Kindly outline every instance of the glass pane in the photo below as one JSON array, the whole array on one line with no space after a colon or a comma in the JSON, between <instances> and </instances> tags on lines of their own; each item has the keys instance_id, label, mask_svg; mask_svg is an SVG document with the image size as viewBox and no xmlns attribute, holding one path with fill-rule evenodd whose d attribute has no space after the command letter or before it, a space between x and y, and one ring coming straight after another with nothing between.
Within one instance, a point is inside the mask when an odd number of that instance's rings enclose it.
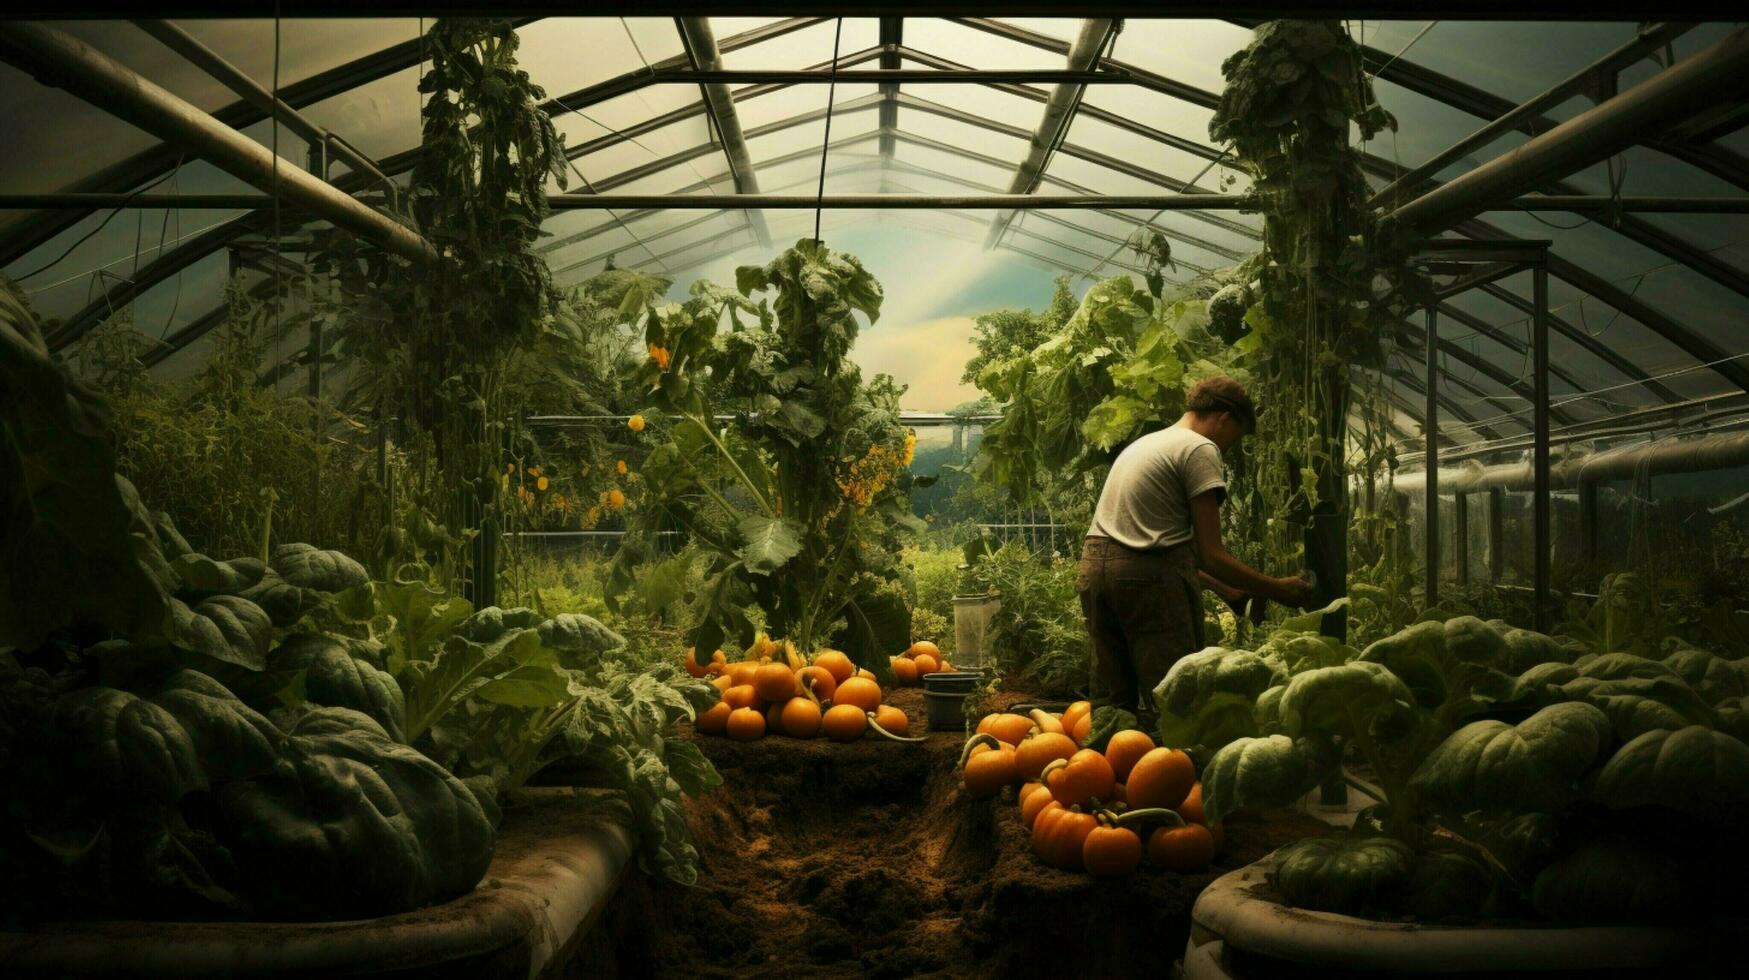
<instances>
[{"instance_id":1,"label":"glass pane","mask_svg":"<svg viewBox=\"0 0 1749 980\"><path fill-rule=\"evenodd\" d=\"M1395 56L1519 103L1533 97L1633 38L1634 23L1565 21L1556 23L1441 20L1417 40L1428 21L1353 21L1350 33L1387 57Z\"/></svg>"},{"instance_id":2,"label":"glass pane","mask_svg":"<svg viewBox=\"0 0 1749 980\"><path fill-rule=\"evenodd\" d=\"M1225 21L1174 19L1129 19L1117 40L1112 58L1214 94L1226 87L1219 67L1227 57L1248 45L1253 34L1250 30Z\"/></svg>"},{"instance_id":3,"label":"glass pane","mask_svg":"<svg viewBox=\"0 0 1749 980\"><path fill-rule=\"evenodd\" d=\"M904 40L907 47L970 67L994 69L1062 69L1067 62L1064 55L940 19L930 18L906 18L904 25Z\"/></svg>"},{"instance_id":4,"label":"glass pane","mask_svg":"<svg viewBox=\"0 0 1749 980\"><path fill-rule=\"evenodd\" d=\"M732 70L788 70L828 64L832 61L837 18L828 20L760 43L724 53L722 57L724 68ZM844 18L838 46L839 56L843 57L878 45L878 18ZM728 36L718 25L729 18L713 18L713 29L719 42Z\"/></svg>"}]
</instances>

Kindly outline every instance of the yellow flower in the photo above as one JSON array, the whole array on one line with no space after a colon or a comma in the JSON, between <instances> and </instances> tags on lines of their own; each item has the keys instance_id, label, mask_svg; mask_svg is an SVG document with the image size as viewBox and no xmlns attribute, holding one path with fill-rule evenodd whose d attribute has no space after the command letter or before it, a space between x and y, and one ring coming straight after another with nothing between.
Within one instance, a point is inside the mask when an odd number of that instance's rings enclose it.
<instances>
[{"instance_id":1,"label":"yellow flower","mask_svg":"<svg viewBox=\"0 0 1749 980\"><path fill-rule=\"evenodd\" d=\"M517 492L518 498L525 506L529 506L533 504L534 500L533 494L525 487L519 487Z\"/></svg>"},{"instance_id":2,"label":"yellow flower","mask_svg":"<svg viewBox=\"0 0 1749 980\"><path fill-rule=\"evenodd\" d=\"M536 486L539 491L546 491L549 487L549 479L543 476L538 479Z\"/></svg>"},{"instance_id":3,"label":"yellow flower","mask_svg":"<svg viewBox=\"0 0 1749 980\"><path fill-rule=\"evenodd\" d=\"M645 424L644 418L639 414L633 414L627 421L628 428L635 433L643 431Z\"/></svg>"},{"instance_id":4,"label":"yellow flower","mask_svg":"<svg viewBox=\"0 0 1749 980\"><path fill-rule=\"evenodd\" d=\"M506 464L506 468L505 473L509 474L514 472L514 463L512 462Z\"/></svg>"},{"instance_id":5,"label":"yellow flower","mask_svg":"<svg viewBox=\"0 0 1749 980\"><path fill-rule=\"evenodd\" d=\"M906 467L910 466L915 457L916 436L914 431L908 431L905 440L905 448L903 458L902 465Z\"/></svg>"},{"instance_id":6,"label":"yellow flower","mask_svg":"<svg viewBox=\"0 0 1749 980\"><path fill-rule=\"evenodd\" d=\"M585 520L589 526L593 526L599 521L600 515L600 506L591 506L585 514Z\"/></svg>"},{"instance_id":7,"label":"yellow flower","mask_svg":"<svg viewBox=\"0 0 1749 980\"><path fill-rule=\"evenodd\" d=\"M614 510L619 510L624 508L626 501L625 495L619 489L615 488L607 492L606 497L607 506Z\"/></svg>"},{"instance_id":8,"label":"yellow flower","mask_svg":"<svg viewBox=\"0 0 1749 980\"><path fill-rule=\"evenodd\" d=\"M537 466L530 466L527 470L528 475L537 477L541 475L541 469Z\"/></svg>"},{"instance_id":9,"label":"yellow flower","mask_svg":"<svg viewBox=\"0 0 1749 980\"><path fill-rule=\"evenodd\" d=\"M621 460L616 461L616 471L619 475L623 476L628 473L628 467L625 460L621 459Z\"/></svg>"},{"instance_id":10,"label":"yellow flower","mask_svg":"<svg viewBox=\"0 0 1749 980\"><path fill-rule=\"evenodd\" d=\"M648 348L650 358L655 361L659 369L664 372L668 370L671 363L672 356L670 351L658 345L650 344Z\"/></svg>"}]
</instances>

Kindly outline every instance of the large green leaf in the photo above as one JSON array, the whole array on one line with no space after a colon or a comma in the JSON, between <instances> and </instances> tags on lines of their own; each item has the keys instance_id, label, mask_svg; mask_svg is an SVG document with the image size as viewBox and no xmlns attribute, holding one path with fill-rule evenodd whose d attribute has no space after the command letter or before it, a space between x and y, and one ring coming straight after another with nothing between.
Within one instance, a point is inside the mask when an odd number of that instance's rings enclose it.
<instances>
[{"instance_id":1,"label":"large green leaf","mask_svg":"<svg viewBox=\"0 0 1749 980\"><path fill-rule=\"evenodd\" d=\"M1676 731L1661 730L1647 732L1627 743L1612 757L1597 776L1592 798L1608 808L1655 806L1675 810L1720 827L1739 827L1749 816L1749 746L1731 736L1695 724Z\"/></svg>"},{"instance_id":2,"label":"large green leaf","mask_svg":"<svg viewBox=\"0 0 1749 980\"><path fill-rule=\"evenodd\" d=\"M172 600L175 644L183 648L217 660L255 670L264 670L272 635L273 624L266 613L252 602L237 596L217 595L200 601L191 607L180 600Z\"/></svg>"},{"instance_id":3,"label":"large green leaf","mask_svg":"<svg viewBox=\"0 0 1749 980\"><path fill-rule=\"evenodd\" d=\"M1502 809L1517 812L1555 812L1578 798L1580 780L1600 763L1615 742L1611 723L1603 711L1585 702L1572 702L1545 707L1515 726L1495 719L1473 722L1451 734L1425 759L1409 781L1412 789L1422 798L1449 811L1460 813L1476 809Z\"/></svg>"},{"instance_id":4,"label":"large green leaf","mask_svg":"<svg viewBox=\"0 0 1749 980\"><path fill-rule=\"evenodd\" d=\"M321 550L307 544L295 543L283 545L275 549L271 563L272 568L286 581L292 585L322 592L335 593L363 585L370 581L369 574L362 565L339 551Z\"/></svg>"},{"instance_id":5,"label":"large green leaf","mask_svg":"<svg viewBox=\"0 0 1749 980\"><path fill-rule=\"evenodd\" d=\"M475 643L460 636L451 636L444 644L435 662L419 661L409 664L402 684L406 692L406 736L412 742L455 708L471 693L489 681L535 661L544 651L538 632L532 629L513 629L488 644Z\"/></svg>"},{"instance_id":6,"label":"large green leaf","mask_svg":"<svg viewBox=\"0 0 1749 980\"><path fill-rule=\"evenodd\" d=\"M546 708L563 702L569 695L569 677L563 670L551 665L532 665L519 667L489 681L474 690L474 695L487 702L521 708Z\"/></svg>"},{"instance_id":7,"label":"large green leaf","mask_svg":"<svg viewBox=\"0 0 1749 980\"><path fill-rule=\"evenodd\" d=\"M1277 851L1269 878L1288 903L1296 907L1354 915L1389 913L1399 906L1410 883L1414 854L1404 842L1386 837L1360 838L1323 837L1299 840Z\"/></svg>"},{"instance_id":8,"label":"large green leaf","mask_svg":"<svg viewBox=\"0 0 1749 980\"><path fill-rule=\"evenodd\" d=\"M768 574L777 570L787 563L801 551L804 531L800 524L792 519L750 515L741 519L737 525L737 532L743 542L737 553L748 570L756 574Z\"/></svg>"},{"instance_id":9,"label":"large green leaf","mask_svg":"<svg viewBox=\"0 0 1749 980\"><path fill-rule=\"evenodd\" d=\"M1414 710L1414 696L1398 677L1380 664L1358 661L1347 665L1317 669L1300 674L1289 681L1279 708L1284 731L1293 738L1313 734L1350 735L1389 712Z\"/></svg>"},{"instance_id":10,"label":"large green leaf","mask_svg":"<svg viewBox=\"0 0 1749 980\"><path fill-rule=\"evenodd\" d=\"M381 636L388 651L387 670L398 677L411 663L434 660L444 640L475 611L472 604L460 596L450 596L419 581L374 582L373 589L378 605L390 618L389 626Z\"/></svg>"},{"instance_id":11,"label":"large green leaf","mask_svg":"<svg viewBox=\"0 0 1749 980\"><path fill-rule=\"evenodd\" d=\"M1237 739L1219 750L1203 769L1205 812L1211 821L1218 821L1241 806L1280 807L1290 805L1320 784L1337 761L1333 754L1303 739L1296 740L1280 734L1262 737Z\"/></svg>"}]
</instances>

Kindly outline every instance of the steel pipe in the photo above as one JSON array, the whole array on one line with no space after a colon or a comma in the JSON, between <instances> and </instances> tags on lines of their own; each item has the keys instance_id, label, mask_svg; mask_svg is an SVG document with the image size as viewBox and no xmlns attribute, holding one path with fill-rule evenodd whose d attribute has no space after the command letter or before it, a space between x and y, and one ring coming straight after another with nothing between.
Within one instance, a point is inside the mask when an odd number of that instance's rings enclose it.
<instances>
[{"instance_id":1,"label":"steel pipe","mask_svg":"<svg viewBox=\"0 0 1749 980\"><path fill-rule=\"evenodd\" d=\"M1549 607L1552 581L1552 525L1550 459L1550 416L1548 278L1546 265L1539 263L1533 270L1534 317L1532 326L1533 414L1533 476L1535 628L1546 633L1552 626L1553 610Z\"/></svg>"},{"instance_id":2,"label":"steel pipe","mask_svg":"<svg viewBox=\"0 0 1749 980\"><path fill-rule=\"evenodd\" d=\"M1425 543L1424 547L1425 603L1430 606L1438 603L1440 560L1438 474L1438 404L1436 396L1440 374L1438 357L1437 312L1432 306L1425 311L1426 322L1424 343L1425 359L1426 393L1423 421L1425 458L1429 461L1425 489Z\"/></svg>"},{"instance_id":3,"label":"steel pipe","mask_svg":"<svg viewBox=\"0 0 1749 980\"><path fill-rule=\"evenodd\" d=\"M738 194L757 194L759 190L755 168L737 112L734 98L725 82L709 80L701 77L698 81L712 120L722 140L722 147ZM707 16L683 16L675 19L687 50L703 75L722 74L721 54ZM746 217L761 247L770 247L770 236L762 215L749 211Z\"/></svg>"},{"instance_id":4,"label":"steel pipe","mask_svg":"<svg viewBox=\"0 0 1749 980\"><path fill-rule=\"evenodd\" d=\"M168 142L178 143L233 176L269 193L280 192L285 200L397 254L417 260L436 260L439 252L422 236L294 165L275 157L268 149L74 37L40 23L11 21L0 23L0 56L47 84L59 87Z\"/></svg>"},{"instance_id":5,"label":"steel pipe","mask_svg":"<svg viewBox=\"0 0 1749 980\"><path fill-rule=\"evenodd\" d=\"M1058 84L1048 96L1039 122L1030 137L1027 156L1019 163L1009 188L1010 195L1027 195L1037 190L1046 166L1052 154L1065 137L1086 84L1064 82ZM1107 17L1083 20L1076 39L1067 56L1068 71L1084 72L1094 67L1104 46L1113 34L1116 23ZM998 243L1017 212L1010 210L998 215L993 221L984 246L987 250Z\"/></svg>"},{"instance_id":6,"label":"steel pipe","mask_svg":"<svg viewBox=\"0 0 1749 980\"><path fill-rule=\"evenodd\" d=\"M1644 442L1591 454L1571 456L1549 466L1549 477L1551 489L1574 490L1587 483L1632 479L1643 467L1652 475L1708 471L1749 465L1749 431L1692 438ZM1485 466L1472 462L1465 465L1441 467L1437 477L1443 493L1495 490L1519 492L1535 490L1535 465L1529 460ZM1398 474L1392 484L1394 492L1407 495L1422 494L1426 484L1426 471Z\"/></svg>"},{"instance_id":7,"label":"steel pipe","mask_svg":"<svg viewBox=\"0 0 1749 980\"><path fill-rule=\"evenodd\" d=\"M1432 234L1523 193L1634 146L1722 100L1735 98L1749 81L1749 28L1739 28L1718 42L1647 80L1394 210L1390 218L1423 234Z\"/></svg>"}]
</instances>

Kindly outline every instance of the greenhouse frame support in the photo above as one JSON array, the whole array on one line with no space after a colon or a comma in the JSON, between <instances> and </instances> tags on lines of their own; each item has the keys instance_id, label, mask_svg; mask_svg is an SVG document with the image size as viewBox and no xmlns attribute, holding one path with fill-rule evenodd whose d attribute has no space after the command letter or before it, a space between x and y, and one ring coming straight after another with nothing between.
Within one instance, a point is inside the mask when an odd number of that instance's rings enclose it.
<instances>
[{"instance_id":1,"label":"greenhouse frame support","mask_svg":"<svg viewBox=\"0 0 1749 980\"><path fill-rule=\"evenodd\" d=\"M1424 342L1426 377L1426 396L1423 420L1426 457L1429 461L1425 488L1424 545L1425 601L1429 607L1439 602L1440 541L1439 537L1438 454L1438 404L1437 397L1439 374L1436 308L1430 307L1426 311Z\"/></svg>"},{"instance_id":2,"label":"greenhouse frame support","mask_svg":"<svg viewBox=\"0 0 1749 980\"><path fill-rule=\"evenodd\" d=\"M1533 427L1535 442L1533 459L1534 479L1533 495L1535 564L1534 590L1535 614L1534 629L1547 633L1553 627L1553 611L1550 606L1552 530L1551 519L1549 340L1548 307L1548 274L1546 262L1539 261L1534 268L1533 372L1534 376Z\"/></svg>"},{"instance_id":3,"label":"greenhouse frame support","mask_svg":"<svg viewBox=\"0 0 1749 980\"><path fill-rule=\"evenodd\" d=\"M759 190L755 168L735 106L735 100L726 82L705 77L713 73L722 73L722 56L707 16L684 16L674 18L688 53L700 70L700 88L711 119L722 141L722 146L738 194L757 194ZM761 248L769 248L771 243L769 232L762 214L749 210L747 217Z\"/></svg>"},{"instance_id":4,"label":"greenhouse frame support","mask_svg":"<svg viewBox=\"0 0 1749 980\"><path fill-rule=\"evenodd\" d=\"M1504 575L1505 564L1504 557L1504 513L1506 497L1504 488L1495 487L1489 490L1489 575L1491 583L1498 584Z\"/></svg>"},{"instance_id":5,"label":"greenhouse frame support","mask_svg":"<svg viewBox=\"0 0 1749 980\"><path fill-rule=\"evenodd\" d=\"M59 87L126 122L171 143L183 145L218 168L263 191L281 194L286 201L401 256L420 261L436 260L439 252L422 236L304 170L275 157L266 147L67 33L37 22L0 22L0 56L48 85Z\"/></svg>"},{"instance_id":6,"label":"greenhouse frame support","mask_svg":"<svg viewBox=\"0 0 1749 980\"><path fill-rule=\"evenodd\" d=\"M1466 587L1470 584L1469 563L1469 518L1468 495L1461 491L1454 494L1454 555L1456 566L1456 580L1460 587Z\"/></svg>"}]
</instances>

